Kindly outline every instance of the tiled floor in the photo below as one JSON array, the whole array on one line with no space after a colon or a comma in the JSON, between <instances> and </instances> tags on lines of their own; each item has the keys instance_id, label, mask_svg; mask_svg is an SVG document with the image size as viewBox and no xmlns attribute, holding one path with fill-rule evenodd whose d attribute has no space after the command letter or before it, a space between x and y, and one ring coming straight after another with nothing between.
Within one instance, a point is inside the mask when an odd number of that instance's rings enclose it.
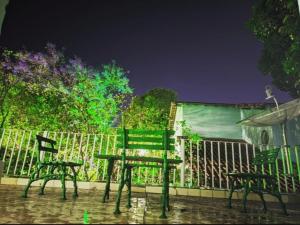
<instances>
[{"instance_id":1,"label":"tiled floor","mask_svg":"<svg viewBox=\"0 0 300 225\"><path fill-rule=\"evenodd\" d=\"M108 203L101 203L101 198L102 192L95 190L79 190L80 197L74 201L72 198L72 189L67 191L68 200L64 201L60 199L61 195L61 189L57 188L46 188L45 196L38 196L38 190L35 186L30 190L28 198L25 199L21 197L23 186L0 185L0 223L26 223L30 224L37 223L83 223L84 210L88 210L88 215L89 223L95 223L99 224L110 223L121 223L125 224L130 223L141 223L176 224L181 223L192 224L211 223L215 224L226 223L232 224L239 223L248 223L252 224L263 223L274 223L278 224L285 223L300 223L300 205L295 205L287 204L289 216L285 216L277 203L268 203L269 211L265 215L262 211L260 202L248 202L248 214L240 212L241 208L241 201L233 201L233 209L226 208L226 199L219 199L171 196L171 204L172 210L168 214L168 219L159 219L160 211L159 202L160 196L155 194L133 193L133 206L130 210L125 207L126 197L124 193L121 210L123 213L118 216L113 215L115 193L113 193Z\"/></svg>"}]
</instances>

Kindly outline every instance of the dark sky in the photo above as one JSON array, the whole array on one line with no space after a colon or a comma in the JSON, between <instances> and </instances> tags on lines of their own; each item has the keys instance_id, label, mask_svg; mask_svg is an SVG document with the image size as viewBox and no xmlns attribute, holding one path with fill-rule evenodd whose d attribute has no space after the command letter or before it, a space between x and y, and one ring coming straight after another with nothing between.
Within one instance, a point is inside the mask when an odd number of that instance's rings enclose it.
<instances>
[{"instance_id":1,"label":"dark sky","mask_svg":"<svg viewBox=\"0 0 300 225\"><path fill-rule=\"evenodd\" d=\"M262 46L254 36L246 27L245 23L250 17L253 0L193 0L184 0L180 1L170 0L129 0L125 1L119 0L102 1L98 0L12 0L8 6L0 40L0 45L16 50L24 46L29 50L42 51L47 41L55 44L60 48L65 46L68 56L76 55L80 57L88 64L99 67L114 60L121 66L129 71L130 86L134 88L136 94L144 94L147 90L157 87L173 89L178 92L179 100L183 101L235 103L263 102L265 97L264 86L271 83L271 78L263 76L257 68L257 64ZM287 94L274 88L274 93L280 103L290 99Z\"/></svg>"}]
</instances>

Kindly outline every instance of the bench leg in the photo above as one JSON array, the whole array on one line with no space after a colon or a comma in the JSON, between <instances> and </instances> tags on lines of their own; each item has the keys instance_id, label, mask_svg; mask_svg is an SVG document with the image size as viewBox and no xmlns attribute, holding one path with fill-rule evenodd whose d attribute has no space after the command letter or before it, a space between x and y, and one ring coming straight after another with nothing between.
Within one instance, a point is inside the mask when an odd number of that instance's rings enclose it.
<instances>
[{"instance_id":1,"label":"bench leg","mask_svg":"<svg viewBox=\"0 0 300 225\"><path fill-rule=\"evenodd\" d=\"M56 178L54 174L54 170L57 168L55 166L51 166L50 173L50 175L47 175L44 180L44 182L40 189L39 195L44 195L44 192L46 184L51 180Z\"/></svg>"},{"instance_id":2,"label":"bench leg","mask_svg":"<svg viewBox=\"0 0 300 225\"><path fill-rule=\"evenodd\" d=\"M282 199L281 194L277 191L270 194L272 194L272 195L278 198L280 204L283 211L285 215L288 215L286 208L286 206Z\"/></svg>"},{"instance_id":3,"label":"bench leg","mask_svg":"<svg viewBox=\"0 0 300 225\"><path fill-rule=\"evenodd\" d=\"M128 189L128 201L127 208L131 208L132 207L131 202L131 177L132 169L131 167L127 167L126 181Z\"/></svg>"},{"instance_id":4,"label":"bench leg","mask_svg":"<svg viewBox=\"0 0 300 225\"><path fill-rule=\"evenodd\" d=\"M261 192L256 193L259 195L263 203L263 207L265 208L263 208L265 213L267 212L267 208L266 203L264 199L263 193Z\"/></svg>"},{"instance_id":5,"label":"bench leg","mask_svg":"<svg viewBox=\"0 0 300 225\"><path fill-rule=\"evenodd\" d=\"M235 179L231 178L230 180L229 178L230 193L229 191L228 202L228 208L232 208L232 196L235 189L234 183Z\"/></svg>"},{"instance_id":6,"label":"bench leg","mask_svg":"<svg viewBox=\"0 0 300 225\"><path fill-rule=\"evenodd\" d=\"M61 182L62 184L62 199L65 200L66 200L66 190L65 183L66 171L66 167L64 166L62 166Z\"/></svg>"},{"instance_id":7,"label":"bench leg","mask_svg":"<svg viewBox=\"0 0 300 225\"><path fill-rule=\"evenodd\" d=\"M169 176L169 170L168 168L167 181L167 191L166 189L167 193L167 198L166 196L167 200L167 210L170 211L171 209L169 202L169 181L170 183Z\"/></svg>"},{"instance_id":8,"label":"bench leg","mask_svg":"<svg viewBox=\"0 0 300 225\"><path fill-rule=\"evenodd\" d=\"M111 177L113 169L114 164L114 160L109 159L108 162L107 173L106 184L104 193L102 201L104 204L107 198L107 200L109 199L110 185Z\"/></svg>"},{"instance_id":9,"label":"bench leg","mask_svg":"<svg viewBox=\"0 0 300 225\"><path fill-rule=\"evenodd\" d=\"M72 178L74 189L73 198L77 198L78 197L78 193L77 178L77 174L75 169L72 165L71 169L73 173L73 177Z\"/></svg>"},{"instance_id":10,"label":"bench leg","mask_svg":"<svg viewBox=\"0 0 300 225\"><path fill-rule=\"evenodd\" d=\"M164 219L168 217L166 216L167 200L167 191L168 183L167 185L168 180L167 175L168 177L168 165L167 160L164 160L163 168L164 172L163 170L164 177L163 180L162 195L162 199L161 197L162 203L161 201L162 209L161 213L160 218Z\"/></svg>"},{"instance_id":11,"label":"bench leg","mask_svg":"<svg viewBox=\"0 0 300 225\"><path fill-rule=\"evenodd\" d=\"M44 195L44 191L45 187L49 180L50 181L52 179L51 176L50 178L46 178L45 177L44 182L40 189L39 195Z\"/></svg>"},{"instance_id":12,"label":"bench leg","mask_svg":"<svg viewBox=\"0 0 300 225\"><path fill-rule=\"evenodd\" d=\"M125 180L125 173L126 169L124 164L122 167L122 169L121 178L118 190L118 192L116 200L116 204L114 214L119 214L121 213L120 208L120 204L122 192L123 186L124 188Z\"/></svg>"},{"instance_id":13,"label":"bench leg","mask_svg":"<svg viewBox=\"0 0 300 225\"><path fill-rule=\"evenodd\" d=\"M244 188L243 201L243 212L247 213L245 212L247 212L246 206L247 202L247 197L250 191L249 184L250 181L248 180L246 180L244 184Z\"/></svg>"},{"instance_id":14,"label":"bench leg","mask_svg":"<svg viewBox=\"0 0 300 225\"><path fill-rule=\"evenodd\" d=\"M43 167L39 167L35 172L34 171L32 175L31 175L27 185L24 190L22 196L22 197L27 198L27 195L30 187L33 182L38 180L40 179L39 177L39 173L42 168Z\"/></svg>"}]
</instances>

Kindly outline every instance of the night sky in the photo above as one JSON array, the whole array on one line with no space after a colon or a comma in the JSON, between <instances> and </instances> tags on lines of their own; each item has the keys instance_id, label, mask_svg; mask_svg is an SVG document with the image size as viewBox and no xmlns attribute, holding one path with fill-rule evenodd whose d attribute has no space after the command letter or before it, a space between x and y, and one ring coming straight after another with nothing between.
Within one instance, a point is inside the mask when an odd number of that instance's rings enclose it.
<instances>
[{"instance_id":1,"label":"night sky","mask_svg":"<svg viewBox=\"0 0 300 225\"><path fill-rule=\"evenodd\" d=\"M264 86L271 83L271 78L263 75L257 68L257 64L262 46L244 23L250 18L253 0L200 0L189 1L159 0L129 0L125 1L117 0L102 1L98 0L42 0L10 0L1 33L0 45L16 50L24 46L29 50L42 51L47 42L55 43L59 49L65 46L67 56L76 55L83 59L86 63L97 67L115 60L122 67L129 71L130 86L134 88L134 93L140 95L153 88L159 87L172 89L176 91L180 101L186 101L220 103L263 103L265 97ZM274 88L274 93L280 103L291 99L288 95Z\"/></svg>"}]
</instances>

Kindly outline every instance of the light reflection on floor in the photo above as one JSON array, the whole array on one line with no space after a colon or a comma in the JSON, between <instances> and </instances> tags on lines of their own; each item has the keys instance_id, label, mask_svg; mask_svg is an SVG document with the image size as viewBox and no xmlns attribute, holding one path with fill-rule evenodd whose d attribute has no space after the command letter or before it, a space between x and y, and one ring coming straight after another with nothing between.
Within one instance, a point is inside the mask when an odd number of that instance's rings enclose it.
<instances>
[{"instance_id":1,"label":"light reflection on floor","mask_svg":"<svg viewBox=\"0 0 300 225\"><path fill-rule=\"evenodd\" d=\"M208 224L228 224L245 223L249 224L266 223L268 224L295 223L300 223L300 205L290 204L287 205L289 216L285 216L277 203L268 203L268 213L264 214L262 211L262 203L249 201L247 214L241 212L241 201L233 201L233 209L226 208L226 199L218 199L177 196L171 196L170 200L172 209L168 214L168 219L159 219L160 211L160 195L154 194L150 194L138 193L133 193L132 204L133 208L129 209L125 208L127 196L124 193L121 205L122 214L118 216L113 215L114 207L115 193L112 193L111 198L108 203L101 203L101 198L102 192L97 190L79 190L79 197L76 201L72 199L72 189L67 191L68 200L64 201L60 199L61 195L61 189L57 188L46 188L45 195L39 197L37 188L33 187L30 191L27 199L20 197L24 186L0 185L0 223L25 223L29 224L38 223L83 223L83 218L84 210L88 210L89 223L105 224L103 223L117 224L121 223L126 224L140 224L144 223L151 224L199 224L203 223Z\"/></svg>"}]
</instances>

